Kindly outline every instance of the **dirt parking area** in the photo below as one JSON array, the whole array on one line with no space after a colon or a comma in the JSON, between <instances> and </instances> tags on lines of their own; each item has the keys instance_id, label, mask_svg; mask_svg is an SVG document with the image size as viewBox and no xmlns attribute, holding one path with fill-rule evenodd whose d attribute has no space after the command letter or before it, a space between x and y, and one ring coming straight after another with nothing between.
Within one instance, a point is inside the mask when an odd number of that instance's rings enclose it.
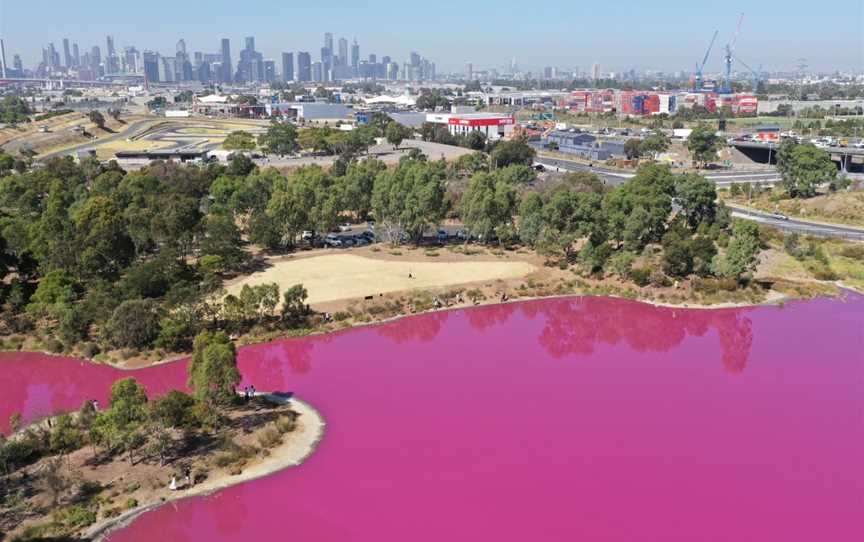
<instances>
[{"instance_id":1,"label":"dirt parking area","mask_svg":"<svg viewBox=\"0 0 864 542\"><path fill-rule=\"evenodd\" d=\"M313 306L322 303L411 290L426 290L482 281L511 279L523 277L535 271L536 266L526 261L511 260L467 259L461 262L447 257L445 261L433 261L421 253L414 257L402 257L390 259L391 255L380 257L342 252L330 254L324 253L312 256L268 260L266 269L233 281L226 286L228 293L238 295L244 284L255 285L277 282L283 292L295 284L303 284L309 295L307 302Z\"/></svg>"}]
</instances>

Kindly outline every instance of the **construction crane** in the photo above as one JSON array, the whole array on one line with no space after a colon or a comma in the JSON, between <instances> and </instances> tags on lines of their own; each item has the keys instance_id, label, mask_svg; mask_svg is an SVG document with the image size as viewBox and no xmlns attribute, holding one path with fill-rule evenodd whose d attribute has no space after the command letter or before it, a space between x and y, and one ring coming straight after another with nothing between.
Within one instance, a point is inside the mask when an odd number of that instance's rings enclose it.
<instances>
[{"instance_id":1,"label":"construction crane","mask_svg":"<svg viewBox=\"0 0 864 542\"><path fill-rule=\"evenodd\" d=\"M744 13L741 13L736 30L732 40L725 46L725 54L724 58L725 64L725 78L722 92L727 93L732 93L731 79L731 75L733 60L734 59L733 54L734 48L738 38L744 18Z\"/></svg>"},{"instance_id":2,"label":"construction crane","mask_svg":"<svg viewBox=\"0 0 864 542\"><path fill-rule=\"evenodd\" d=\"M703 86L703 72L704 68L719 32L720 31L716 29L714 34L701 64L697 64L696 69L696 76L693 89L695 91L701 91Z\"/></svg>"},{"instance_id":3,"label":"construction crane","mask_svg":"<svg viewBox=\"0 0 864 542\"><path fill-rule=\"evenodd\" d=\"M736 56L733 58L737 61L745 68L749 71L752 77L752 91L754 94L758 92L758 86L761 78L762 66L757 70L755 70L742 60Z\"/></svg>"}]
</instances>

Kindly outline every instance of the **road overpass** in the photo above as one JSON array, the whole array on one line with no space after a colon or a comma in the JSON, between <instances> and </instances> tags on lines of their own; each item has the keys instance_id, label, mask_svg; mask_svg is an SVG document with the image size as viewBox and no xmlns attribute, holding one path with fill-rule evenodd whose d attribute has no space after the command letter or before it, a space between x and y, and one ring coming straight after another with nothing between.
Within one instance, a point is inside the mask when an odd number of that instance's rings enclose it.
<instances>
[{"instance_id":1,"label":"road overpass","mask_svg":"<svg viewBox=\"0 0 864 542\"><path fill-rule=\"evenodd\" d=\"M730 145L755 162L768 164L766 163L776 164L776 155L779 144L768 142L734 141ZM864 149L860 149L848 147L830 147L825 149L830 155L832 160L837 164L841 171L852 171L859 172L864 171Z\"/></svg>"},{"instance_id":2,"label":"road overpass","mask_svg":"<svg viewBox=\"0 0 864 542\"><path fill-rule=\"evenodd\" d=\"M538 156L535 160L535 165L542 165L545 169L564 171L582 171L595 173L602 178L607 185L618 186L635 176L635 173L625 172L599 166L590 166L580 162L557 158L551 158L544 156ZM780 181L779 175L774 168L746 171L712 171L708 170L701 172L708 180L713 182L720 188L727 188L733 184L754 184L758 183L764 186L771 186Z\"/></svg>"}]
</instances>

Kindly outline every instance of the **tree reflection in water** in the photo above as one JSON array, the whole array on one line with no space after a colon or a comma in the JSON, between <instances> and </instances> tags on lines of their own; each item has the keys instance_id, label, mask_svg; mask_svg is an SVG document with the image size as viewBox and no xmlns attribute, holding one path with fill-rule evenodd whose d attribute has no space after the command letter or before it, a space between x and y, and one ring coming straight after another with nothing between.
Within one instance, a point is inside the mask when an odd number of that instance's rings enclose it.
<instances>
[{"instance_id":1,"label":"tree reflection in water","mask_svg":"<svg viewBox=\"0 0 864 542\"><path fill-rule=\"evenodd\" d=\"M725 310L678 309L652 306L647 304L599 297L586 297L575 299L563 299L549 300L535 306L546 319L538 340L551 357L560 358L573 355L591 355L598 343L613 345L623 343L638 352L666 352L680 344L687 336L702 336L711 329L716 329L720 342L722 364L731 373L741 373L746 366L751 350L753 335L751 321L743 309Z\"/></svg>"}]
</instances>

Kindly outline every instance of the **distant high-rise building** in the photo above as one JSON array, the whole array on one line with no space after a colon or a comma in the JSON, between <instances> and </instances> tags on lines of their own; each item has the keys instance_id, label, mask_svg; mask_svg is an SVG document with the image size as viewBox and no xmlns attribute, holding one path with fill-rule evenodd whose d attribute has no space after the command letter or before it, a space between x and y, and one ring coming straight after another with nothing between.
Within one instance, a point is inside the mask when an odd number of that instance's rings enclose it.
<instances>
[{"instance_id":1,"label":"distant high-rise building","mask_svg":"<svg viewBox=\"0 0 864 542\"><path fill-rule=\"evenodd\" d=\"M327 32L329 33L325 33L324 38L324 46L332 52L333 50L333 37L332 33Z\"/></svg>"},{"instance_id":2,"label":"distant high-rise building","mask_svg":"<svg viewBox=\"0 0 864 542\"><path fill-rule=\"evenodd\" d=\"M6 57L5 44L4 40L0 37L0 77L7 78L7 68Z\"/></svg>"},{"instance_id":3,"label":"distant high-rise building","mask_svg":"<svg viewBox=\"0 0 864 542\"><path fill-rule=\"evenodd\" d=\"M346 38L340 38L338 42L338 46L339 56L338 61L340 65L344 66L348 65L349 61L348 54L348 42Z\"/></svg>"},{"instance_id":4,"label":"distant high-rise building","mask_svg":"<svg viewBox=\"0 0 864 542\"><path fill-rule=\"evenodd\" d=\"M23 63L19 54L15 54L13 57L13 68L18 75L18 76L23 77L24 74ZM8 73L8 66L7 71Z\"/></svg>"},{"instance_id":5,"label":"distant high-rise building","mask_svg":"<svg viewBox=\"0 0 864 542\"><path fill-rule=\"evenodd\" d=\"M544 70L544 79L552 79L553 75L553 68L551 67L545 67Z\"/></svg>"},{"instance_id":6,"label":"distant high-rise building","mask_svg":"<svg viewBox=\"0 0 864 542\"><path fill-rule=\"evenodd\" d=\"M72 68L72 57L70 47L70 43L68 38L63 38L64 58L64 64L66 68Z\"/></svg>"},{"instance_id":7,"label":"distant high-rise building","mask_svg":"<svg viewBox=\"0 0 864 542\"><path fill-rule=\"evenodd\" d=\"M355 70L358 68L360 56L360 48L356 38L353 41L351 48L351 65Z\"/></svg>"},{"instance_id":8,"label":"distant high-rise building","mask_svg":"<svg viewBox=\"0 0 864 542\"><path fill-rule=\"evenodd\" d=\"M152 51L145 50L142 54L143 71L147 82L160 82L159 74L160 68L160 59L159 54Z\"/></svg>"},{"instance_id":9,"label":"distant high-rise building","mask_svg":"<svg viewBox=\"0 0 864 542\"><path fill-rule=\"evenodd\" d=\"M271 59L263 60L263 80L269 83L272 83L276 81L276 66L275 61Z\"/></svg>"},{"instance_id":10,"label":"distant high-rise building","mask_svg":"<svg viewBox=\"0 0 864 542\"><path fill-rule=\"evenodd\" d=\"M466 78L469 80L473 79L473 64L469 62L470 63L466 63L465 74L466 74Z\"/></svg>"},{"instance_id":11,"label":"distant high-rise building","mask_svg":"<svg viewBox=\"0 0 864 542\"><path fill-rule=\"evenodd\" d=\"M322 71L323 77L322 81L327 79L332 63L332 50L326 47L323 47L320 52Z\"/></svg>"},{"instance_id":12,"label":"distant high-rise building","mask_svg":"<svg viewBox=\"0 0 864 542\"><path fill-rule=\"evenodd\" d=\"M371 64L376 64L377 62L377 55L373 53L372 53L368 55L368 62Z\"/></svg>"},{"instance_id":13,"label":"distant high-rise building","mask_svg":"<svg viewBox=\"0 0 864 542\"><path fill-rule=\"evenodd\" d=\"M255 51L255 38L251 36L245 38L245 50L250 51Z\"/></svg>"},{"instance_id":14,"label":"distant high-rise building","mask_svg":"<svg viewBox=\"0 0 864 542\"><path fill-rule=\"evenodd\" d=\"M282 81L286 82L290 82L294 80L294 64L293 53L287 52L282 52Z\"/></svg>"},{"instance_id":15,"label":"distant high-rise building","mask_svg":"<svg viewBox=\"0 0 864 542\"><path fill-rule=\"evenodd\" d=\"M311 57L310 53L301 51L302 52L298 52L297 65L297 78L298 82L307 82L311 81Z\"/></svg>"},{"instance_id":16,"label":"distant high-rise building","mask_svg":"<svg viewBox=\"0 0 864 542\"><path fill-rule=\"evenodd\" d=\"M411 66L415 67L419 66L421 62L421 58L419 54L415 52L411 52L410 55L410 62Z\"/></svg>"},{"instance_id":17,"label":"distant high-rise building","mask_svg":"<svg viewBox=\"0 0 864 542\"><path fill-rule=\"evenodd\" d=\"M181 39L177 41L176 48L176 52L179 53L186 54L186 51L187 52L185 39Z\"/></svg>"},{"instance_id":18,"label":"distant high-rise building","mask_svg":"<svg viewBox=\"0 0 864 542\"><path fill-rule=\"evenodd\" d=\"M221 41L221 68L220 81L224 83L228 83L232 82L232 64L230 52L230 40L224 37Z\"/></svg>"},{"instance_id":19,"label":"distant high-rise building","mask_svg":"<svg viewBox=\"0 0 864 542\"><path fill-rule=\"evenodd\" d=\"M592 73L591 71L592 79L596 81L600 79L600 64L595 62L592 66Z\"/></svg>"},{"instance_id":20,"label":"distant high-rise building","mask_svg":"<svg viewBox=\"0 0 864 542\"><path fill-rule=\"evenodd\" d=\"M73 66L77 68L81 66L80 52L79 47L77 43L73 43L72 48Z\"/></svg>"},{"instance_id":21,"label":"distant high-rise building","mask_svg":"<svg viewBox=\"0 0 864 542\"><path fill-rule=\"evenodd\" d=\"M93 46L90 53L90 67L93 72L94 76L100 76L101 65L102 61L100 48L97 46Z\"/></svg>"},{"instance_id":22,"label":"distant high-rise building","mask_svg":"<svg viewBox=\"0 0 864 542\"><path fill-rule=\"evenodd\" d=\"M384 64L390 64L391 62L392 61L390 56L386 56L386 55L382 57L381 62Z\"/></svg>"},{"instance_id":23,"label":"distant high-rise building","mask_svg":"<svg viewBox=\"0 0 864 542\"><path fill-rule=\"evenodd\" d=\"M322 62L316 62L312 64L311 71L311 78L313 82L324 82L324 66Z\"/></svg>"},{"instance_id":24,"label":"distant high-rise building","mask_svg":"<svg viewBox=\"0 0 864 542\"><path fill-rule=\"evenodd\" d=\"M114 38L110 35L106 37L106 47L105 70L106 74L116 74L119 70L119 64L114 43Z\"/></svg>"},{"instance_id":25,"label":"distant high-rise building","mask_svg":"<svg viewBox=\"0 0 864 542\"><path fill-rule=\"evenodd\" d=\"M135 74L140 73L141 69L140 62L140 57L139 53L135 47L124 47L123 58L122 56L123 70L126 73L131 73Z\"/></svg>"}]
</instances>

